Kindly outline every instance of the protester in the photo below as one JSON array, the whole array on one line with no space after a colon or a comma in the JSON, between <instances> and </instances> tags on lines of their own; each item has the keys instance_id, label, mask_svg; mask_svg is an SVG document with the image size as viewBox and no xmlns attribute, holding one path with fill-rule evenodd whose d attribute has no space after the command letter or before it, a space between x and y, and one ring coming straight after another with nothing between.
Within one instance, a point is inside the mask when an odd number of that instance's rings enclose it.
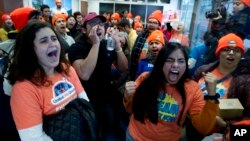
<instances>
[{"instance_id":1,"label":"protester","mask_svg":"<svg viewBox=\"0 0 250 141\"><path fill-rule=\"evenodd\" d=\"M71 101L78 97L88 100L87 96L74 69L70 66L65 57L64 52L58 40L58 36L52 28L48 24L34 21L27 24L20 32L16 40L16 45L15 43L13 61L9 69L8 79L13 86L11 100L11 108L16 126L21 139L26 141L43 140L53 140L48 136L47 136L43 130L43 116L57 113L62 110ZM62 84L65 86L63 91L56 95L56 89Z\"/></svg>"},{"instance_id":2,"label":"protester","mask_svg":"<svg viewBox=\"0 0 250 141\"><path fill-rule=\"evenodd\" d=\"M124 105L128 112L132 113L127 133L126 140L129 141L143 140L147 141L151 140L158 141L176 141L180 139L182 132L182 128L184 125L185 118L188 116L198 131L204 135L209 133L212 129L215 123L216 117L218 113L218 101L215 94L216 78L210 73L205 74L205 78L208 86L207 89L209 93L207 97L203 98L202 92L197 83L188 79L188 55L184 47L177 43L168 43L160 52L156 60L155 65L151 73L144 73L141 75L134 81L127 82L125 86L126 90L124 94Z\"/></svg>"}]
</instances>

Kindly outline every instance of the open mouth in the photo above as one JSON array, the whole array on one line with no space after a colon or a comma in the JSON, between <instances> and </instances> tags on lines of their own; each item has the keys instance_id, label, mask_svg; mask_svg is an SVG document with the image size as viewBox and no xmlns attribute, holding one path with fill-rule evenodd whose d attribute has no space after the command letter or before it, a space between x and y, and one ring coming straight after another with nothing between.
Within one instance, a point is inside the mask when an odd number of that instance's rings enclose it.
<instances>
[{"instance_id":1,"label":"open mouth","mask_svg":"<svg viewBox=\"0 0 250 141\"><path fill-rule=\"evenodd\" d=\"M49 57L57 57L57 54L58 50L52 50L54 51L50 51L47 55Z\"/></svg>"},{"instance_id":2,"label":"open mouth","mask_svg":"<svg viewBox=\"0 0 250 141\"><path fill-rule=\"evenodd\" d=\"M101 36L103 34L99 31L98 31L95 33L99 36Z\"/></svg>"},{"instance_id":3,"label":"open mouth","mask_svg":"<svg viewBox=\"0 0 250 141\"><path fill-rule=\"evenodd\" d=\"M170 81L173 82L177 82L179 77L179 71L173 70L174 71L170 71L169 76L168 76Z\"/></svg>"}]
</instances>

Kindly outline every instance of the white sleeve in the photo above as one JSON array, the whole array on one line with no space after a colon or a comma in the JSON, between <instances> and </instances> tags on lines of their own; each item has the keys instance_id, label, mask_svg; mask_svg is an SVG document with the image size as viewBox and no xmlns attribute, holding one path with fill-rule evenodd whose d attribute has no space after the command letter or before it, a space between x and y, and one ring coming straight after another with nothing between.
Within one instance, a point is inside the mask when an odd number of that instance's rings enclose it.
<instances>
[{"instance_id":1,"label":"white sleeve","mask_svg":"<svg viewBox=\"0 0 250 141\"><path fill-rule=\"evenodd\" d=\"M78 98L82 98L88 101L89 103L89 99L85 91L83 90L79 95L78 93Z\"/></svg>"},{"instance_id":2,"label":"white sleeve","mask_svg":"<svg viewBox=\"0 0 250 141\"><path fill-rule=\"evenodd\" d=\"M28 128L20 130L18 130L19 135L21 139L21 141L53 141L48 135L47 136L43 130L42 125L42 124L41 124Z\"/></svg>"}]
</instances>

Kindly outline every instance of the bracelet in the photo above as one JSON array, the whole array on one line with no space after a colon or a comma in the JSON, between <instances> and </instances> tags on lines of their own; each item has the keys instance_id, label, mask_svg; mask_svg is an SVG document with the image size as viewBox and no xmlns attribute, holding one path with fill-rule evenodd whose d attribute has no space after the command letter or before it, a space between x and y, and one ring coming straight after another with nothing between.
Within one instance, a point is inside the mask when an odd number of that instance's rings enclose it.
<instances>
[{"instance_id":1,"label":"bracelet","mask_svg":"<svg viewBox=\"0 0 250 141\"><path fill-rule=\"evenodd\" d=\"M123 51L121 47L120 50L116 51L116 53L122 52Z\"/></svg>"},{"instance_id":2,"label":"bracelet","mask_svg":"<svg viewBox=\"0 0 250 141\"><path fill-rule=\"evenodd\" d=\"M206 95L204 96L204 100L219 100L217 99L221 97L220 96L217 92L216 94L212 96L208 95Z\"/></svg>"}]
</instances>

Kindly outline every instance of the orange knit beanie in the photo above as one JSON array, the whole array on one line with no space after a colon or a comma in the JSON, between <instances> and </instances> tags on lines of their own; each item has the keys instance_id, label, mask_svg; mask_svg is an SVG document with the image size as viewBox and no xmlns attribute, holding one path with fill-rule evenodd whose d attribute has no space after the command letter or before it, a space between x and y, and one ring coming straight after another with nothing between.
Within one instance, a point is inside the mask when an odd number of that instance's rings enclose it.
<instances>
[{"instance_id":1,"label":"orange knit beanie","mask_svg":"<svg viewBox=\"0 0 250 141\"><path fill-rule=\"evenodd\" d=\"M164 36L162 32L163 31L158 30L154 30L149 36L147 40L149 41L147 42L156 41L157 41L163 44L164 46L165 44Z\"/></svg>"},{"instance_id":2,"label":"orange knit beanie","mask_svg":"<svg viewBox=\"0 0 250 141\"><path fill-rule=\"evenodd\" d=\"M219 56L220 52L223 48L232 47L236 47L241 49L243 55L245 53L245 49L244 47L243 40L239 37L236 35L232 33L230 33L220 38L218 44L217 48L215 53L217 57Z\"/></svg>"},{"instance_id":3,"label":"orange knit beanie","mask_svg":"<svg viewBox=\"0 0 250 141\"><path fill-rule=\"evenodd\" d=\"M249 8L250 6L250 0L241 0L241 2L248 6Z\"/></svg>"},{"instance_id":4,"label":"orange knit beanie","mask_svg":"<svg viewBox=\"0 0 250 141\"><path fill-rule=\"evenodd\" d=\"M157 20L159 23L160 25L162 22L162 18L163 16L161 11L159 10L155 10L157 11L153 11L148 18L148 19L152 19L152 18Z\"/></svg>"}]
</instances>

